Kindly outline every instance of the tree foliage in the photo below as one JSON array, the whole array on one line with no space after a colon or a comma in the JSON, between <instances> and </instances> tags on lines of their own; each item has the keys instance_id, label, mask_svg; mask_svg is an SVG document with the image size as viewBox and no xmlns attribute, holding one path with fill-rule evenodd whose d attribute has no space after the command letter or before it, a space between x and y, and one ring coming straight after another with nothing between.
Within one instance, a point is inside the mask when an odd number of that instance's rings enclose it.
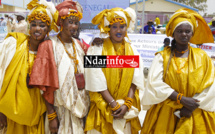
<instances>
[{"instance_id":1,"label":"tree foliage","mask_svg":"<svg viewBox=\"0 0 215 134\"><path fill-rule=\"evenodd\" d=\"M206 5L207 0L172 0L183 4L185 4L194 8L198 9L199 11L203 11L207 10L207 3Z\"/></svg>"}]
</instances>

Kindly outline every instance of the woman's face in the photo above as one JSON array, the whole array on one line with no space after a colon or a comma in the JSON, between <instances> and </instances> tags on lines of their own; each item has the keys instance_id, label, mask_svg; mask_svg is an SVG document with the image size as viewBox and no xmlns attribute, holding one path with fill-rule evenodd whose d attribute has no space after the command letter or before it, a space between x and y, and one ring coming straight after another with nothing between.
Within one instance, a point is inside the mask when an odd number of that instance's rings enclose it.
<instances>
[{"instance_id":1,"label":"woman's face","mask_svg":"<svg viewBox=\"0 0 215 134\"><path fill-rule=\"evenodd\" d=\"M176 44L181 45L188 45L188 44L190 40L193 35L192 28L189 24L185 23L183 24L182 24L176 28L173 34L174 39L176 40Z\"/></svg>"},{"instance_id":2,"label":"woman's face","mask_svg":"<svg viewBox=\"0 0 215 134\"><path fill-rule=\"evenodd\" d=\"M31 20L30 27L30 34L32 38L39 41L44 40L45 37L49 30L49 28L47 24L41 20L36 19L32 21Z\"/></svg>"},{"instance_id":3,"label":"woman's face","mask_svg":"<svg viewBox=\"0 0 215 134\"><path fill-rule=\"evenodd\" d=\"M60 25L64 26L63 27L63 30L60 32L62 32L67 35L67 36L72 37L77 34L79 26L79 21L77 17L68 17L64 20L61 20Z\"/></svg>"},{"instance_id":4,"label":"woman's face","mask_svg":"<svg viewBox=\"0 0 215 134\"><path fill-rule=\"evenodd\" d=\"M120 24L120 22L119 22L112 24L110 27L110 38L113 43L121 43L123 40L125 36L127 29L127 28L126 24Z\"/></svg>"}]
</instances>

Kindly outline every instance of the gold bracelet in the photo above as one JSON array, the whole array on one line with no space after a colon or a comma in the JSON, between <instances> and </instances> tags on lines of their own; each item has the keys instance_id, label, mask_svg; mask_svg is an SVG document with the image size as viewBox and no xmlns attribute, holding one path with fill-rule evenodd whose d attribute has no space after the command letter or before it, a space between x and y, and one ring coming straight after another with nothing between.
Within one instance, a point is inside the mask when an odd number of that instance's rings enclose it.
<instances>
[{"instance_id":1,"label":"gold bracelet","mask_svg":"<svg viewBox=\"0 0 215 134\"><path fill-rule=\"evenodd\" d=\"M180 101L181 101L183 94L181 94L179 102Z\"/></svg>"},{"instance_id":2,"label":"gold bracelet","mask_svg":"<svg viewBox=\"0 0 215 134\"><path fill-rule=\"evenodd\" d=\"M51 118L48 118L49 122L50 121L56 118L58 116L56 115Z\"/></svg>"},{"instance_id":3,"label":"gold bracelet","mask_svg":"<svg viewBox=\"0 0 215 134\"><path fill-rule=\"evenodd\" d=\"M115 111L120 108L120 106L118 102L117 101L117 105L113 108L110 108L113 110L111 111Z\"/></svg>"},{"instance_id":4,"label":"gold bracelet","mask_svg":"<svg viewBox=\"0 0 215 134\"><path fill-rule=\"evenodd\" d=\"M132 106L134 100L132 99L134 98L128 97L125 98L125 103L124 103L128 108L129 111Z\"/></svg>"},{"instance_id":5,"label":"gold bracelet","mask_svg":"<svg viewBox=\"0 0 215 134\"><path fill-rule=\"evenodd\" d=\"M50 121L56 118L57 116L56 112L55 112L51 114L48 114L48 120Z\"/></svg>"},{"instance_id":6,"label":"gold bracelet","mask_svg":"<svg viewBox=\"0 0 215 134\"><path fill-rule=\"evenodd\" d=\"M57 117L56 114L55 116L49 118L47 119L52 120Z\"/></svg>"},{"instance_id":7,"label":"gold bracelet","mask_svg":"<svg viewBox=\"0 0 215 134\"><path fill-rule=\"evenodd\" d=\"M129 103L124 103L124 105L126 105L128 109L129 111L132 105L128 104Z\"/></svg>"},{"instance_id":8,"label":"gold bracelet","mask_svg":"<svg viewBox=\"0 0 215 134\"><path fill-rule=\"evenodd\" d=\"M128 101L132 103L133 103L133 98L127 97L125 99L126 103Z\"/></svg>"},{"instance_id":9,"label":"gold bracelet","mask_svg":"<svg viewBox=\"0 0 215 134\"><path fill-rule=\"evenodd\" d=\"M48 114L48 117L56 114L56 112L51 113L53 114Z\"/></svg>"},{"instance_id":10,"label":"gold bracelet","mask_svg":"<svg viewBox=\"0 0 215 134\"><path fill-rule=\"evenodd\" d=\"M177 98L177 102L179 105L182 98L183 94L179 93L178 92Z\"/></svg>"}]
</instances>

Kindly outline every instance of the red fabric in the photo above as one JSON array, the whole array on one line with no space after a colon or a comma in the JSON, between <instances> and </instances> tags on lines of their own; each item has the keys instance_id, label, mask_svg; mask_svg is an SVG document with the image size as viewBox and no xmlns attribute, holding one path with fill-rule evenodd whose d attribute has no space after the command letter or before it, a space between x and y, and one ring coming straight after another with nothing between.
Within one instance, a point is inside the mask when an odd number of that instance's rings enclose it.
<instances>
[{"instance_id":1,"label":"red fabric","mask_svg":"<svg viewBox=\"0 0 215 134\"><path fill-rule=\"evenodd\" d=\"M54 57L53 49L51 40L47 40L43 42L39 45L39 46L36 58L33 65L32 72L30 78L29 85L31 85L39 88L44 91L43 96L50 104L54 104L54 91L58 89L59 88L59 84L57 68Z\"/></svg>"},{"instance_id":2,"label":"red fabric","mask_svg":"<svg viewBox=\"0 0 215 134\"><path fill-rule=\"evenodd\" d=\"M212 31L212 34L215 35L215 31Z\"/></svg>"},{"instance_id":3,"label":"red fabric","mask_svg":"<svg viewBox=\"0 0 215 134\"><path fill-rule=\"evenodd\" d=\"M87 46L88 49L90 46L89 44L88 44L82 39L83 44Z\"/></svg>"},{"instance_id":4,"label":"red fabric","mask_svg":"<svg viewBox=\"0 0 215 134\"><path fill-rule=\"evenodd\" d=\"M78 11L77 6L76 8L76 3L71 0L66 0L56 6L57 11L58 9L59 15L57 24L59 27L59 21L61 16L63 16L68 15L69 9L73 9Z\"/></svg>"},{"instance_id":5,"label":"red fabric","mask_svg":"<svg viewBox=\"0 0 215 134\"><path fill-rule=\"evenodd\" d=\"M85 45L84 41L82 44L78 39L76 39L78 43L82 48L85 54L87 54L88 48L91 46L86 43Z\"/></svg>"}]
</instances>

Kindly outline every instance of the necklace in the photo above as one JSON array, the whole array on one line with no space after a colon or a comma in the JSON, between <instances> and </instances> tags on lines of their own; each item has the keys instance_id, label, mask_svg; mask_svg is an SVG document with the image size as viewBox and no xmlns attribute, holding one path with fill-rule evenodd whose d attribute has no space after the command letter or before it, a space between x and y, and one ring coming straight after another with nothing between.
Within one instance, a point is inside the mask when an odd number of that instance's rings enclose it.
<instances>
[{"instance_id":1,"label":"necklace","mask_svg":"<svg viewBox=\"0 0 215 134\"><path fill-rule=\"evenodd\" d=\"M180 52L175 49L175 52L178 53L184 54L185 53L189 50L190 46L189 44L187 50L183 51Z\"/></svg>"},{"instance_id":2,"label":"necklace","mask_svg":"<svg viewBox=\"0 0 215 134\"><path fill-rule=\"evenodd\" d=\"M28 57L27 62L28 60L28 73L30 77L31 73L31 69L32 71L30 64L30 49L28 48L31 48L33 50L31 47L30 40L28 37L28 43L27 47ZM34 60L36 58L36 54L34 54Z\"/></svg>"},{"instance_id":3,"label":"necklace","mask_svg":"<svg viewBox=\"0 0 215 134\"><path fill-rule=\"evenodd\" d=\"M185 67L189 60L189 55L188 58L182 67L180 68L179 64L177 62L176 57L174 52L174 57L173 57L176 65L177 67L177 72L176 70L177 74L180 74L182 69Z\"/></svg>"},{"instance_id":4,"label":"necklace","mask_svg":"<svg viewBox=\"0 0 215 134\"><path fill-rule=\"evenodd\" d=\"M120 43L120 47L118 49L114 46L116 45L118 44L113 44L115 52L116 52L116 55L125 55L125 45L124 40L121 45Z\"/></svg>"},{"instance_id":5,"label":"necklace","mask_svg":"<svg viewBox=\"0 0 215 134\"><path fill-rule=\"evenodd\" d=\"M31 47L30 40L28 37L27 51L27 53L28 59L27 57L28 67L28 71L26 79L27 86L28 88L32 88L34 87L29 85L29 84L31 72L32 70L30 64L30 51L29 53L30 49L28 48L31 48L33 50ZM34 53L34 58L35 60L36 56Z\"/></svg>"},{"instance_id":6,"label":"necklace","mask_svg":"<svg viewBox=\"0 0 215 134\"><path fill-rule=\"evenodd\" d=\"M59 34L57 36L63 45L65 50L68 55L73 61L75 65L75 73L77 73L77 66L79 62L77 58L76 47L75 49L75 44L72 39L71 42L72 40L72 45L74 53L75 56L72 56L68 51L66 48L65 44L62 40Z\"/></svg>"}]
</instances>

